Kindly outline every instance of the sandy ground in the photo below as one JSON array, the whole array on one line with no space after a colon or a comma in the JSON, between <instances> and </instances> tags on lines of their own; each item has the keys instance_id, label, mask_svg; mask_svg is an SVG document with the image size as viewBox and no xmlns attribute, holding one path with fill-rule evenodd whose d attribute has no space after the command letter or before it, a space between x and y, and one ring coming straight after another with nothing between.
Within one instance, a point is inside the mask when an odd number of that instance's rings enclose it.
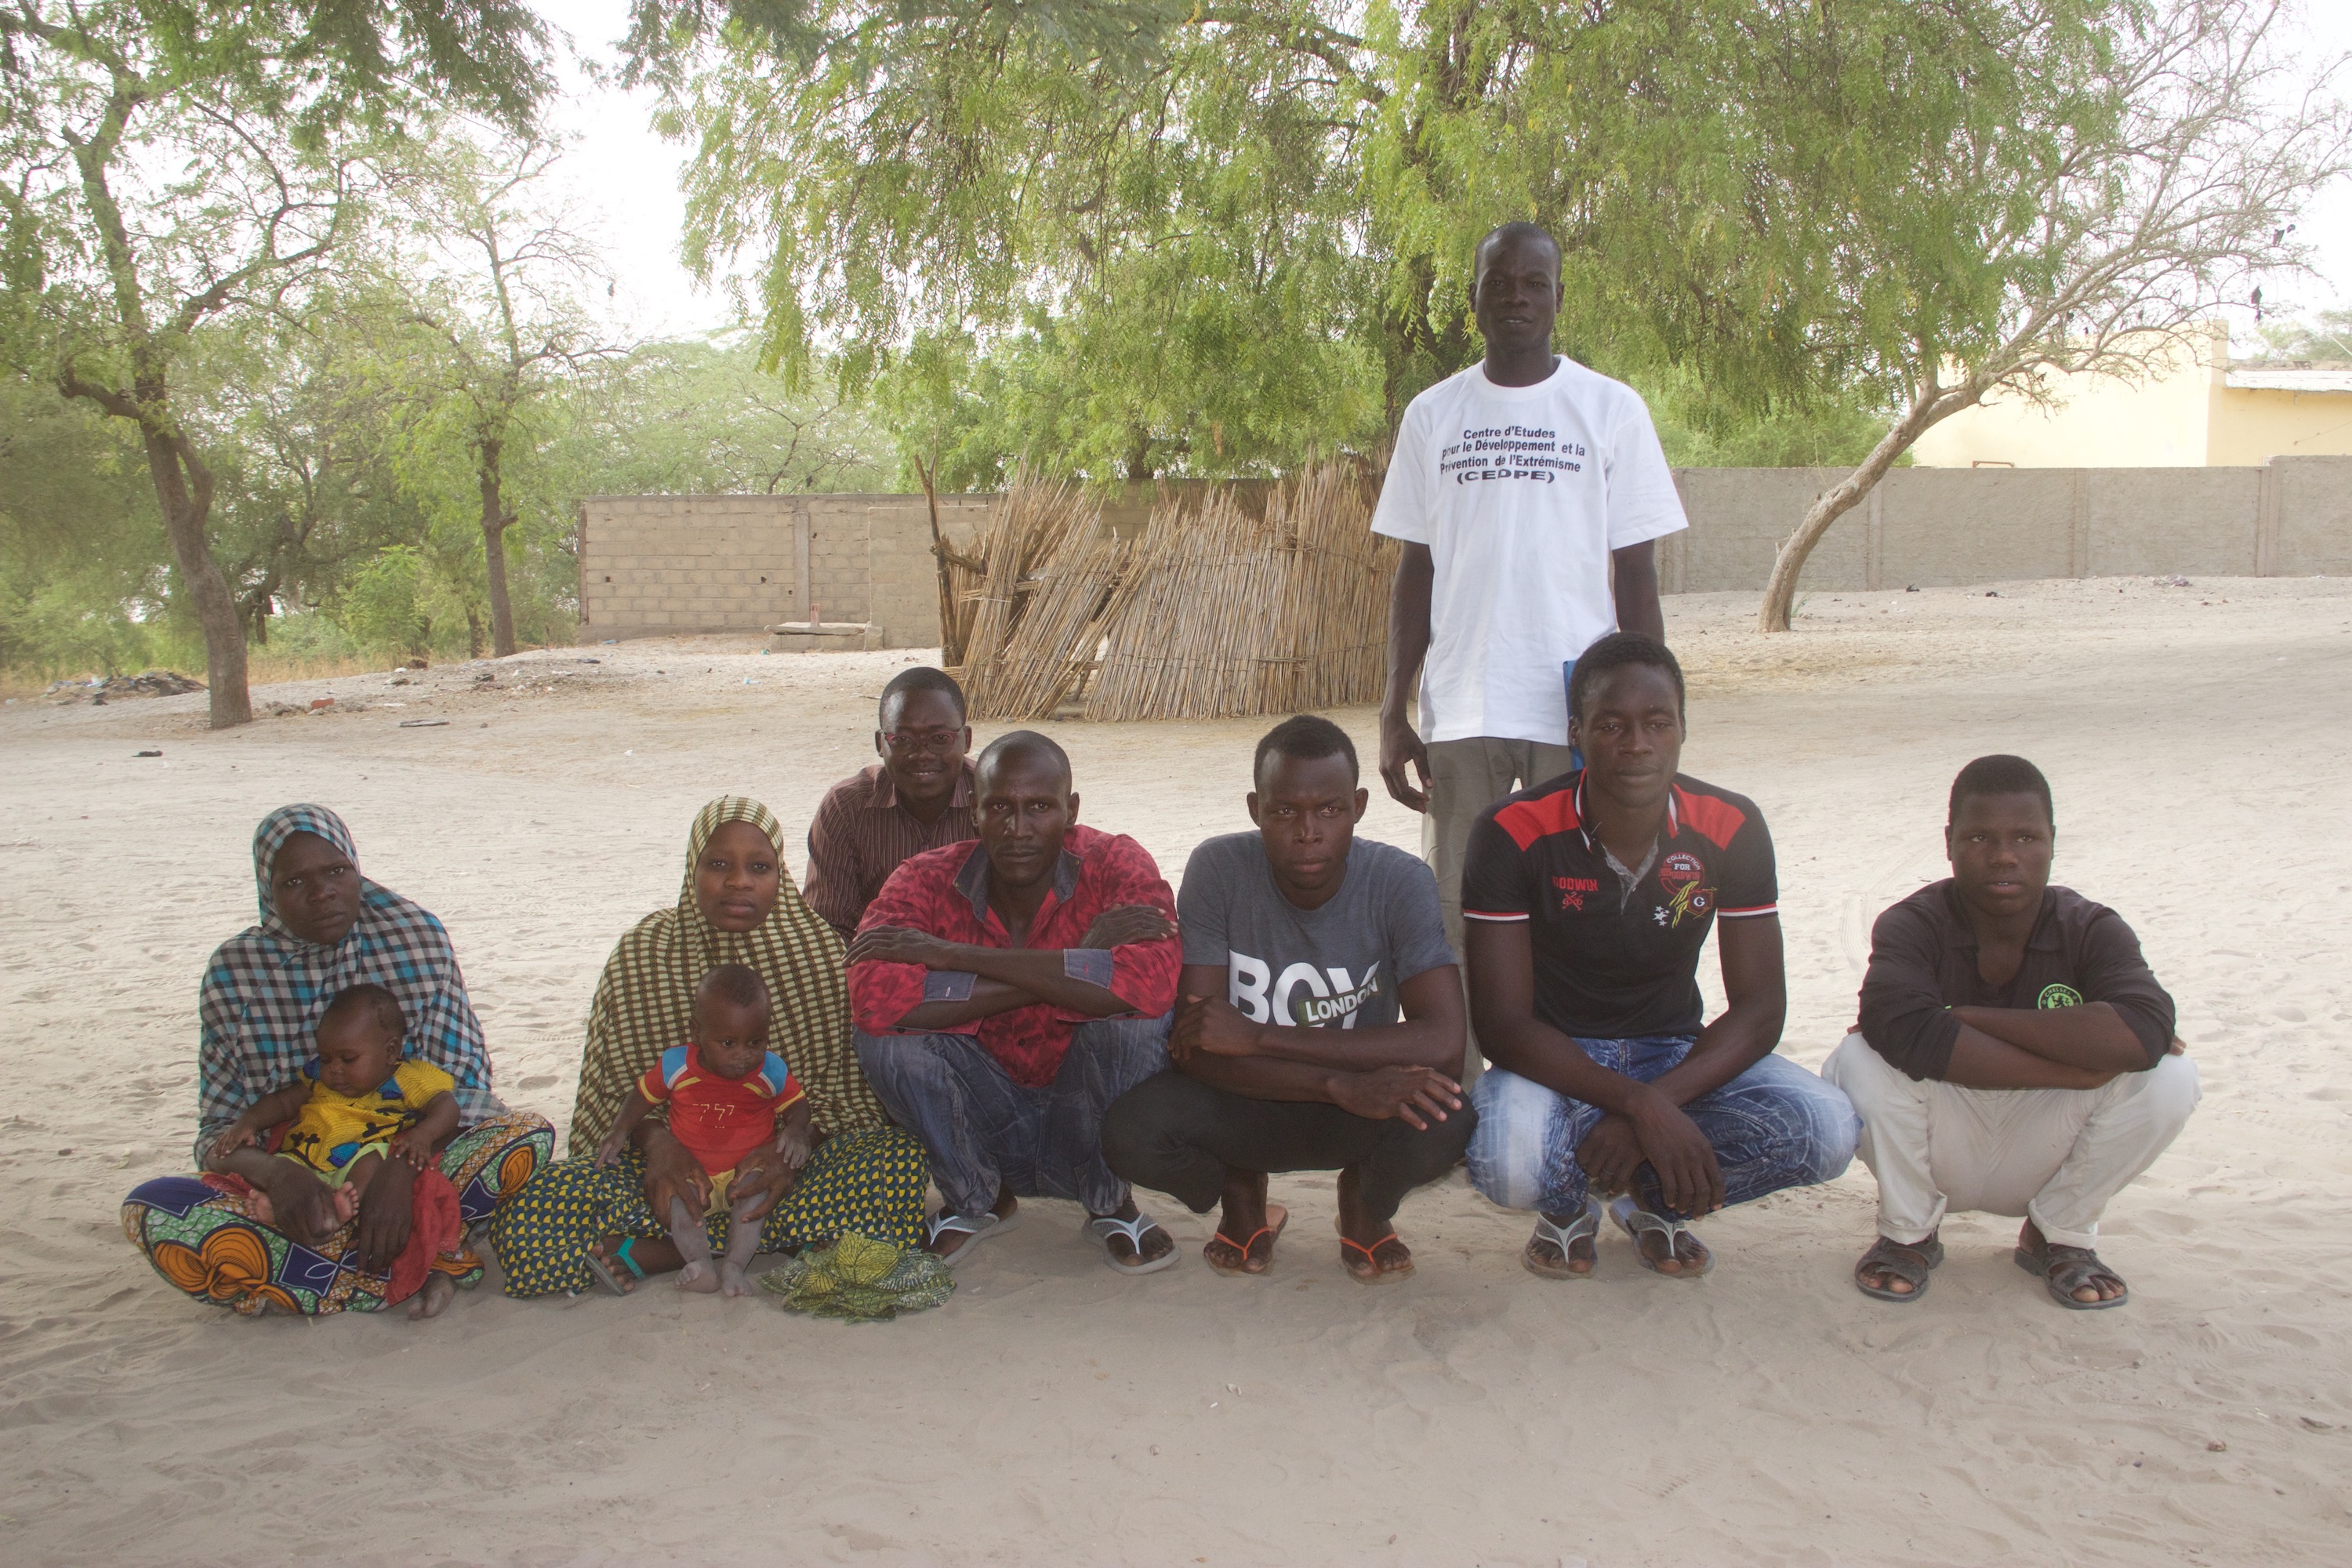
<instances>
[{"instance_id":1,"label":"sandy ground","mask_svg":"<svg viewBox=\"0 0 2352 1568\"><path fill-rule=\"evenodd\" d=\"M1939 870L1941 795L1958 763L1995 749L2032 755L2057 784L2062 879L2125 910L2176 996L2207 1097L2180 1142L2108 1215L2105 1250L2136 1290L2125 1311L2063 1313L2008 1260L2014 1221L1956 1219L1933 1294L1906 1309L1861 1298L1847 1271L1873 1228L1866 1173L1708 1221L1721 1266L1698 1285L1646 1276L1613 1237L1589 1283L1541 1282L1517 1264L1527 1226L1454 1180L1415 1195L1400 1217L1420 1272L1374 1291L1339 1271L1328 1177L1277 1182L1296 1217L1271 1277L1237 1282L1188 1264L1140 1281L1114 1278L1077 1239L1075 1207L1040 1203L940 1311L856 1328L668 1291L530 1304L476 1291L443 1320L238 1321L177 1297L121 1240L115 1204L139 1180L184 1168L193 1114L195 982L209 949L253 918L248 834L268 808L324 800L352 822L369 874L435 908L452 930L510 1100L563 1117L593 974L621 930L675 894L690 813L722 791L764 798L798 835L824 786L864 760L873 693L907 655L764 656L751 641L644 642L265 690L265 700L337 707L210 735L197 697L68 709L24 700L0 710L1 1168L16 1195L0 1225L0 1552L23 1563L823 1562L1632 1563L2343 1562L2351 1552L2352 1382L2345 1359L2352 1225L2346 768L2352 763L2352 584L2137 580L1810 597L1795 637L1756 637L1745 595L1678 598L1668 615L1694 673L1688 770L1757 797L1779 840L1792 1004L1786 1051L1816 1065L1848 1025L1873 914ZM1173 878L1197 838L1238 826L1255 722L1057 728L1076 760L1087 819L1140 837ZM1380 798L1365 831L1413 846L1415 819ZM1159 1201L1190 1255L1209 1226ZM1340 716L1369 746L1370 712Z\"/></svg>"}]
</instances>

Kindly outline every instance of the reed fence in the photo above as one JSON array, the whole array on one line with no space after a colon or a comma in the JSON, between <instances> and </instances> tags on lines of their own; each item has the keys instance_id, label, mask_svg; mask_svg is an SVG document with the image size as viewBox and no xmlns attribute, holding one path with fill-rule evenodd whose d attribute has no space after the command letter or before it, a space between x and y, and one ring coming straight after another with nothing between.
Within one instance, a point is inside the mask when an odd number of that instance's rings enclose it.
<instances>
[{"instance_id":1,"label":"reed fence","mask_svg":"<svg viewBox=\"0 0 2352 1568\"><path fill-rule=\"evenodd\" d=\"M942 549L943 595L957 602L954 650L973 717L997 721L1049 719L1064 710L1095 721L1254 716L1371 702L1381 692L1387 605L1397 547L1369 531L1376 479L1357 464L1330 462L1267 489L1255 511L1227 488L1197 500L1164 492L1139 538L1120 541L1101 532L1098 511L1075 486L1019 484L992 510L971 558Z\"/></svg>"}]
</instances>

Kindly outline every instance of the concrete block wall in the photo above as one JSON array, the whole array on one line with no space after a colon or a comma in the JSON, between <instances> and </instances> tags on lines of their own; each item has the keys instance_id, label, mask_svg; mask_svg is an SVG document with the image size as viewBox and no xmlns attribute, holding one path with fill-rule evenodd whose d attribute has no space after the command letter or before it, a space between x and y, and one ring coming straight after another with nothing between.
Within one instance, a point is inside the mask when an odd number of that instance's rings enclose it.
<instances>
[{"instance_id":1,"label":"concrete block wall","mask_svg":"<svg viewBox=\"0 0 2352 1568\"><path fill-rule=\"evenodd\" d=\"M940 637L928 509L920 495L593 496L582 503L579 546L581 640L678 633L759 631L818 609L826 622L872 622L881 626L880 647L933 647ZM941 523L952 539L968 543L992 497L940 496Z\"/></svg>"},{"instance_id":2,"label":"concrete block wall","mask_svg":"<svg viewBox=\"0 0 2352 1568\"><path fill-rule=\"evenodd\" d=\"M2146 574L2352 574L2352 458L2277 458L2264 468L2022 469L1896 468L1823 538L1808 563L1802 586L1825 591L1958 585L2023 578ZM936 581L927 504L920 495L593 497L581 507L581 639L702 631L756 631L821 607L825 621L876 623L881 647L936 647L939 637ZM1843 469L1683 469L1675 476L1692 527L1660 542L1661 587L1667 593L1760 589L1780 543ZM955 546L968 551L993 496L940 496L940 524ZM1138 494L1106 508L1107 528L1137 531L1147 506Z\"/></svg>"}]
</instances>

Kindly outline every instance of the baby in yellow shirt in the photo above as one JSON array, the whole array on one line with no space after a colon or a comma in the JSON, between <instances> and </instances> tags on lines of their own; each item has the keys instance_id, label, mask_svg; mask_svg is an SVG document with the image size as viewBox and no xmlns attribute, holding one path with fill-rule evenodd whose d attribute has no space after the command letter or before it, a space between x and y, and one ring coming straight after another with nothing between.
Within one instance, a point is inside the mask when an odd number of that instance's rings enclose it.
<instances>
[{"instance_id":1,"label":"baby in yellow shirt","mask_svg":"<svg viewBox=\"0 0 2352 1568\"><path fill-rule=\"evenodd\" d=\"M349 986L332 1000L316 1028L317 1053L296 1081L265 1095L241 1114L214 1144L206 1168L238 1173L269 1128L291 1121L276 1155L310 1169L330 1190L338 1225L350 1221L387 1156L421 1172L436 1163L436 1146L457 1131L459 1114L451 1075L431 1063L401 1058L406 1022L394 996L380 984ZM268 1198L257 1194L259 1221L271 1224Z\"/></svg>"}]
</instances>

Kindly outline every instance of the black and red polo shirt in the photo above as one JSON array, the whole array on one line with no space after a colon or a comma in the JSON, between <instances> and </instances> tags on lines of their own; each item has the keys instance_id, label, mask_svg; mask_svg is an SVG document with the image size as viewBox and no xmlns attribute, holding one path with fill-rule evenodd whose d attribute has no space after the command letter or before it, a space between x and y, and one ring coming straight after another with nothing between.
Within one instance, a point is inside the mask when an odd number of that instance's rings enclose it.
<instances>
[{"instance_id":1,"label":"black and red polo shirt","mask_svg":"<svg viewBox=\"0 0 2352 1568\"><path fill-rule=\"evenodd\" d=\"M1467 920L1530 922L1536 1013L1542 1021L1571 1037L1605 1039L1696 1034L1704 1020L1696 973L1701 950L1715 918L1759 918L1777 913L1777 875L1773 845L1760 813L1751 800L1678 773L1673 782L1657 854L1629 892L1588 823L1581 769L1506 797L1482 814L1469 836L1462 888L1463 914Z\"/></svg>"}]
</instances>

